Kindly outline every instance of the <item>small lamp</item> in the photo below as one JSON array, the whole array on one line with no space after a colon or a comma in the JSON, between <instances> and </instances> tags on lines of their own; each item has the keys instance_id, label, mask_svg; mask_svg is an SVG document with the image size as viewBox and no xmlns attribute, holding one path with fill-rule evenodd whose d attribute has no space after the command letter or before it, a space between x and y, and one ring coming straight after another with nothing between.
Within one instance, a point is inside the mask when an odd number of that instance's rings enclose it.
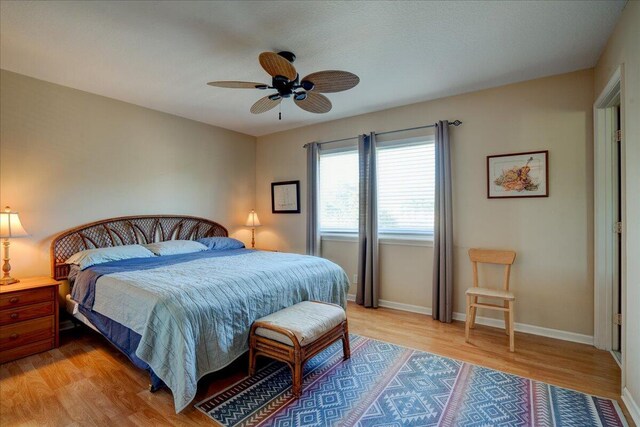
<instances>
[{"instance_id":1,"label":"small lamp","mask_svg":"<svg viewBox=\"0 0 640 427\"><path fill-rule=\"evenodd\" d=\"M0 285L7 285L19 282L19 280L12 278L9 273L11 269L10 262L9 247L10 245L9 238L26 237L28 234L21 224L18 213L16 212L11 212L11 209L7 206L3 212L0 212L0 238L3 238L4 254L2 270L4 274L0 280Z\"/></svg>"},{"instance_id":2,"label":"small lamp","mask_svg":"<svg viewBox=\"0 0 640 427\"><path fill-rule=\"evenodd\" d=\"M253 209L249 214L249 215L245 224L245 226L253 228L252 229L252 240L251 242L252 248L255 248L255 227L257 227L261 226L257 214Z\"/></svg>"}]
</instances>

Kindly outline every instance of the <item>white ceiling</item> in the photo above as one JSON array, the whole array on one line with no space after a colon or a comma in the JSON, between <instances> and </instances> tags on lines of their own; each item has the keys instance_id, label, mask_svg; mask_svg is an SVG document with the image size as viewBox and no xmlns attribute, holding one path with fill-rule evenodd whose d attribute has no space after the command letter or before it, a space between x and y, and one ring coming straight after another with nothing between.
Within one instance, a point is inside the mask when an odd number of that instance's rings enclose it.
<instances>
[{"instance_id":1,"label":"white ceiling","mask_svg":"<svg viewBox=\"0 0 640 427\"><path fill-rule=\"evenodd\" d=\"M0 68L249 134L260 135L397 106L594 66L625 4L625 0L604 1L537 1L346 2L312 1L290 2L171 2L139 1L35 2L1 1L0 6ZM360 76L362 83L348 92L328 94L334 106L330 114L316 115L298 109L289 98L282 103L283 121L277 120L277 109L257 116L248 110L264 91L224 89L205 86L211 80L239 80L271 82L256 60L260 51L291 50L299 57L295 64L301 76L324 69L348 70Z\"/></svg>"}]
</instances>

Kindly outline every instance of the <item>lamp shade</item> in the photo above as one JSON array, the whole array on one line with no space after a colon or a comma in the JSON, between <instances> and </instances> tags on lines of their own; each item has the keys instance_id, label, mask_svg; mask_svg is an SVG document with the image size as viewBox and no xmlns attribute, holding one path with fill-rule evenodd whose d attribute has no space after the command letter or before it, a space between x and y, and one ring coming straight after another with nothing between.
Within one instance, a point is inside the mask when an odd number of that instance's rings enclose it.
<instances>
[{"instance_id":1,"label":"lamp shade","mask_svg":"<svg viewBox=\"0 0 640 427\"><path fill-rule=\"evenodd\" d=\"M253 209L249 214L249 215L245 224L245 226L250 227L257 227L261 226L261 225L256 212Z\"/></svg>"},{"instance_id":2,"label":"lamp shade","mask_svg":"<svg viewBox=\"0 0 640 427\"><path fill-rule=\"evenodd\" d=\"M11 212L10 208L7 206L3 212L0 212L0 238L9 238L24 237L28 236L28 234L21 224L18 213L16 212Z\"/></svg>"}]
</instances>

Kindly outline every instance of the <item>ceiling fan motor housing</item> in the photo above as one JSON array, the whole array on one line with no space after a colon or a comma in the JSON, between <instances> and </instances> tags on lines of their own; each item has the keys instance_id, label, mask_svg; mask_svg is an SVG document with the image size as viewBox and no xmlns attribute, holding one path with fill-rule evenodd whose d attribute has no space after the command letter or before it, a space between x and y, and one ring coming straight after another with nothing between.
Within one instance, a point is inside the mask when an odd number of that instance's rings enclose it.
<instances>
[{"instance_id":1,"label":"ceiling fan motor housing","mask_svg":"<svg viewBox=\"0 0 640 427\"><path fill-rule=\"evenodd\" d=\"M305 92L295 92L296 89L303 89L303 91L309 91L313 89L314 85L312 82L304 80L301 82L299 82L299 75L297 75L295 80L291 81L283 76L277 76L273 77L272 82L272 87L276 89L281 97L286 98L290 97L292 94L296 94L296 99L301 100L305 99L306 96L302 97L298 96Z\"/></svg>"},{"instance_id":2,"label":"ceiling fan motor housing","mask_svg":"<svg viewBox=\"0 0 640 427\"><path fill-rule=\"evenodd\" d=\"M289 98L293 93L293 91L297 85L298 77L292 81L283 76L278 75L272 78L272 85L278 92L283 98Z\"/></svg>"}]
</instances>

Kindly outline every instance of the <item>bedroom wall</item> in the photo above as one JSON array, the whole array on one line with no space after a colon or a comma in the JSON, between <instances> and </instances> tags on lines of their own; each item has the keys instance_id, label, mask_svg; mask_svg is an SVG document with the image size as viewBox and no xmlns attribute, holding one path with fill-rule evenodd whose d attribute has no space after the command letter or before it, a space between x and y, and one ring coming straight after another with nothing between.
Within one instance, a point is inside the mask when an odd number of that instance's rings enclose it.
<instances>
[{"instance_id":1,"label":"bedroom wall","mask_svg":"<svg viewBox=\"0 0 640 427\"><path fill-rule=\"evenodd\" d=\"M251 238L245 227L239 228L254 205L255 189L255 138L231 131L2 70L0 80L0 203L20 212L21 221L31 237L23 239L13 239L11 243L12 276L49 275L49 247L52 237L63 230L99 219L125 215L150 214L185 214L211 218L228 227L233 234L248 242Z\"/></svg>"},{"instance_id":2,"label":"bedroom wall","mask_svg":"<svg viewBox=\"0 0 640 427\"><path fill-rule=\"evenodd\" d=\"M618 66L623 64L623 79L621 100L623 112L622 123L624 151L623 171L626 188L626 207L623 220L626 237L626 306L624 310L625 338L623 342L625 356L624 360L623 395L626 404L636 423L640 423L640 263L640 188L640 114L640 2L629 1L626 6L618 23L595 69L595 82L594 101L600 94Z\"/></svg>"},{"instance_id":3,"label":"bedroom wall","mask_svg":"<svg viewBox=\"0 0 640 427\"><path fill-rule=\"evenodd\" d=\"M589 340L593 333L592 204L592 137L593 69L575 72L387 110L300 128L257 138L256 191L257 209L264 226L257 231L257 246L303 253L305 249L306 169L304 144L310 141L343 138L371 131L386 131L432 123L440 119L460 119L465 124L452 130L455 246L455 312L464 313L464 291L471 283L471 267L466 254L470 247L511 248L519 252L512 274L513 288L517 295L516 322L569 332L572 339ZM381 246L381 298L396 303L405 304L424 311L431 307L432 247L387 243ZM488 200L486 196L485 165L487 155L549 149L550 177L550 197L538 199ZM301 180L302 215L272 215L270 207L270 183L277 180ZM351 279L356 271L357 250L354 242L323 241L323 255L343 266ZM481 316L494 315L480 311Z\"/></svg>"}]
</instances>

